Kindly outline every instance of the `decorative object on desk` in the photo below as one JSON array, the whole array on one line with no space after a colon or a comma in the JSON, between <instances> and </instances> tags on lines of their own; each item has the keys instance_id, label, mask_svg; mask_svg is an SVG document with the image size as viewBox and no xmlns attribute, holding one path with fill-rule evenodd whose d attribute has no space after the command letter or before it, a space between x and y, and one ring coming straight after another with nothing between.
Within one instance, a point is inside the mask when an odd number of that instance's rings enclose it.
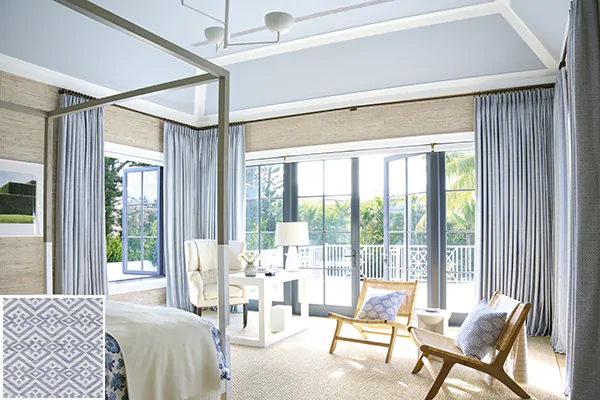
<instances>
[{"instance_id":1,"label":"decorative object on desk","mask_svg":"<svg viewBox=\"0 0 600 400\"><path fill-rule=\"evenodd\" d=\"M254 263L260 259L260 254L252 251L248 251L238 255L238 259L245 261L247 265L244 270L245 276L250 277L255 277L257 273L257 267Z\"/></svg>"},{"instance_id":2,"label":"decorative object on desk","mask_svg":"<svg viewBox=\"0 0 600 400\"><path fill-rule=\"evenodd\" d=\"M286 222L282 223L277 223L275 235L275 246L289 246L286 256L285 269L287 271L299 271L300 262L298 255L297 246L305 246L309 245L308 223L304 222Z\"/></svg>"}]
</instances>

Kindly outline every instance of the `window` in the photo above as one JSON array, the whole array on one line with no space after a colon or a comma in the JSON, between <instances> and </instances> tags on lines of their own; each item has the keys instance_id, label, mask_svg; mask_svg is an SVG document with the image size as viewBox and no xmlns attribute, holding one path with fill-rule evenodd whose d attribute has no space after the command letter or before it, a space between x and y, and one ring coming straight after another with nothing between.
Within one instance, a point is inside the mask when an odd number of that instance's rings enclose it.
<instances>
[{"instance_id":1,"label":"window","mask_svg":"<svg viewBox=\"0 0 600 400\"><path fill-rule=\"evenodd\" d=\"M275 246L275 231L277 222L283 222L283 164L278 164L261 166L251 166L246 168L246 235L247 251L259 251L261 255L260 266L283 266L283 248Z\"/></svg>"},{"instance_id":2,"label":"window","mask_svg":"<svg viewBox=\"0 0 600 400\"><path fill-rule=\"evenodd\" d=\"M446 253L447 309L457 312L466 312L470 311L475 294L474 276L475 260L475 162L474 151L457 151L446 153Z\"/></svg>"},{"instance_id":3,"label":"window","mask_svg":"<svg viewBox=\"0 0 600 400\"><path fill-rule=\"evenodd\" d=\"M161 275L162 260L160 256L160 243L161 223L160 212L161 208L160 195L160 188L161 174L160 167L126 168L123 173L123 211L122 215L123 241L123 270L124 274L145 275Z\"/></svg>"},{"instance_id":4,"label":"window","mask_svg":"<svg viewBox=\"0 0 600 400\"><path fill-rule=\"evenodd\" d=\"M106 232L108 281L112 282L164 275L163 270L162 206L162 167L132 161L124 159L105 157L105 226Z\"/></svg>"}]
</instances>

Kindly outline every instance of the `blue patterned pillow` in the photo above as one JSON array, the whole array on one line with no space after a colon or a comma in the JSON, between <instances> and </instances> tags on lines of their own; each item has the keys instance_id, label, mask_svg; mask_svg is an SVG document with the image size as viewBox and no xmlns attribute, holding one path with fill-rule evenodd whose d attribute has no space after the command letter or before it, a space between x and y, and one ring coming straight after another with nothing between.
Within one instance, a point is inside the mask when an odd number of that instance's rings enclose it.
<instances>
[{"instance_id":1,"label":"blue patterned pillow","mask_svg":"<svg viewBox=\"0 0 600 400\"><path fill-rule=\"evenodd\" d=\"M408 291L391 291L384 294L377 294L370 297L363 305L362 309L358 315L358 319L369 320L395 320L397 312L407 296Z\"/></svg>"},{"instance_id":2,"label":"blue patterned pillow","mask_svg":"<svg viewBox=\"0 0 600 400\"><path fill-rule=\"evenodd\" d=\"M463 352L467 356L481 360L493 350L506 324L507 313L495 311L482 300L475 307L465 320L461 326L455 343Z\"/></svg>"}]
</instances>

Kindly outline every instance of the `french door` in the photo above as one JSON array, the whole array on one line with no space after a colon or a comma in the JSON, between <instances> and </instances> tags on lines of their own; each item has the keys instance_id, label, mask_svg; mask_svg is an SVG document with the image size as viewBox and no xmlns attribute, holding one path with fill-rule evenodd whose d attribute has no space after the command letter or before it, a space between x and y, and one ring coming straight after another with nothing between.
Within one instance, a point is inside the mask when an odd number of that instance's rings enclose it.
<instances>
[{"instance_id":1,"label":"french door","mask_svg":"<svg viewBox=\"0 0 600 400\"><path fill-rule=\"evenodd\" d=\"M384 236L383 279L393 281L419 281L418 293L415 307L422 308L427 308L429 279L428 268L428 240L427 219L428 215L427 192L427 155L419 155L396 155L387 157L383 160L384 164L384 209L383 230Z\"/></svg>"},{"instance_id":2,"label":"french door","mask_svg":"<svg viewBox=\"0 0 600 400\"><path fill-rule=\"evenodd\" d=\"M307 292L311 315L327 315L329 310L351 316L354 312L359 290L358 248L359 242L359 227L357 222L359 213L358 184L358 159L340 159L297 163L297 221L308 222L310 241L310 245L300 249L301 269L308 275Z\"/></svg>"}]
</instances>

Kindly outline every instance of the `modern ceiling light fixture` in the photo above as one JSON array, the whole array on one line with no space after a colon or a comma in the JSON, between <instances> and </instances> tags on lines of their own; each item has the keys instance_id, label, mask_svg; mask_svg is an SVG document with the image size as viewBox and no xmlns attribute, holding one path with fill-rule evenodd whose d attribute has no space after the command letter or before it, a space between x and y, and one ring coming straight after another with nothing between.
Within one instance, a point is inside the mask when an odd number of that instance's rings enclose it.
<instances>
[{"instance_id":1,"label":"modern ceiling light fixture","mask_svg":"<svg viewBox=\"0 0 600 400\"><path fill-rule=\"evenodd\" d=\"M225 0L225 16L223 21L219 19L185 3L185 0L181 0L181 5L197 12L221 24L223 26L213 26L207 27L204 31L206 41L191 45L196 47L207 43L215 45L217 53L222 49L226 49L231 46L255 45L262 44L270 44L280 42L281 35L290 31L294 23L294 17L288 13L277 11L267 13L264 18L264 24L267 30L276 33L276 39L272 41L244 42L240 43L230 43L231 36L229 28L230 0ZM257 33L265 28L257 28Z\"/></svg>"}]
</instances>

